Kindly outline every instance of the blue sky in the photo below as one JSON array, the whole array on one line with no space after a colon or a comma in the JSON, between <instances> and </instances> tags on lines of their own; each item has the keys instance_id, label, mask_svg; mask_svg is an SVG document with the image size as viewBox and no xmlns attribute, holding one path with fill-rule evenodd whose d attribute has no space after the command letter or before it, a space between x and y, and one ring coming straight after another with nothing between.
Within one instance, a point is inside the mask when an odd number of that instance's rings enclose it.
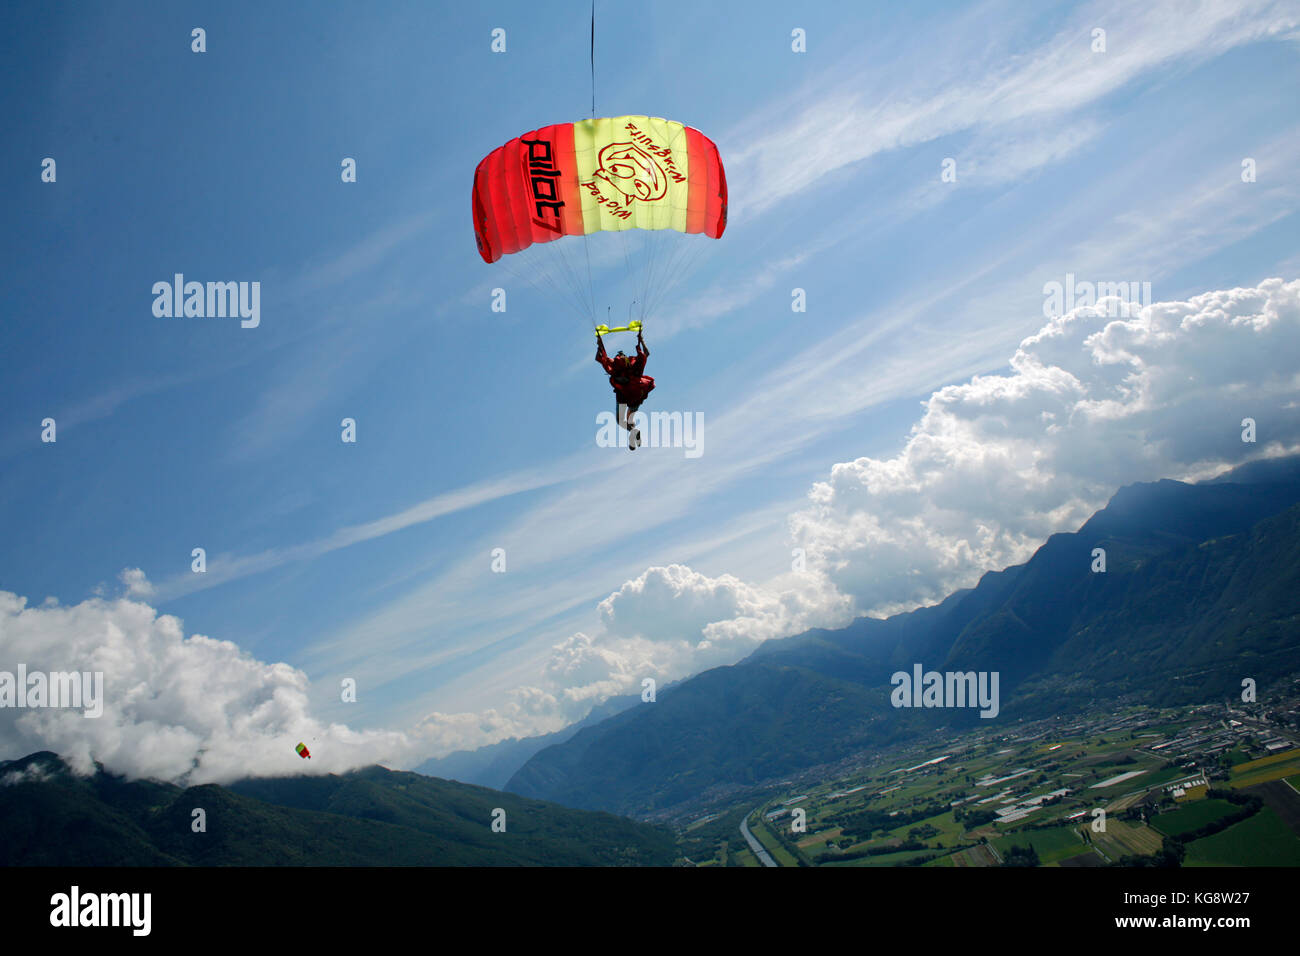
<instances>
[{"instance_id":1,"label":"blue sky","mask_svg":"<svg viewBox=\"0 0 1300 956\"><path fill-rule=\"evenodd\" d=\"M596 415L613 405L583 320L477 256L468 209L474 166L519 132L590 113L587 3L418 4L6 6L3 202L6 300L0 404L0 592L82 610L86 654L105 633L130 642L125 603L181 619L183 632L227 642L261 695L286 681L302 705L249 735L269 738L309 726L353 759L406 761L507 736L559 728L601 698L736 660L763 639L923 603L1027 554L1052 530L1069 530L1127 481L1200 474L1295 445L1294 379L1268 363L1294 336L1294 286L1260 288L1266 278L1297 279L1300 133L1296 3L1172 5L675 3L597 6L596 113L660 115L699 128L717 142L731 185L729 229L647 324L654 408L704 414L704 450L598 448ZM1043 285L1071 274L1095 281L1149 282L1164 317L1080 313L1013 360L1022 341L1046 328ZM178 272L198 281L260 281L262 323L153 317L151 285ZM246 692L235 687L213 726L190 697L147 719L124 702L115 719L208 741ZM118 689L162 678L139 662L179 636L131 611L141 641L119 659ZM5 750L26 752L74 730L21 726L2 731ZM1118 355L1150 386L1078 383ZM1256 449L1223 437L1258 407L1274 430ZM1046 392L1078 392L1068 415L1023 399ZM91 738L85 749L136 768L125 746ZM596 273L617 316L621 261ZM1237 338L1179 341L1220 320ZM1273 315L1250 336L1224 315ZM1086 436L1038 439L1091 415ZM212 696L222 680L177 664ZM24 646L12 621L0 668ZM359 701L339 702L341 678L359 681ZM342 418L358 421L358 443L339 441ZM207 549L207 573L190 572L191 548ZM793 548L804 548L812 568L792 577ZM45 417L58 421L58 443L39 442ZM357 160L358 182L339 181L343 157ZM1226 425L1206 430L1203 409L1223 409ZM57 183L40 182L43 158L57 160ZM207 53L190 52L193 27L206 30ZM791 29L806 30L807 53L791 52ZM1197 394L1165 387L1174 379L1206 383ZM496 286L509 293L505 315L490 310ZM791 312L793 288L806 290L807 312ZM506 30L506 53L489 49L496 27ZM1258 180L1242 183L1242 159L1255 161ZM508 570L489 569L499 546ZM939 179L949 157L958 181Z\"/></svg>"}]
</instances>

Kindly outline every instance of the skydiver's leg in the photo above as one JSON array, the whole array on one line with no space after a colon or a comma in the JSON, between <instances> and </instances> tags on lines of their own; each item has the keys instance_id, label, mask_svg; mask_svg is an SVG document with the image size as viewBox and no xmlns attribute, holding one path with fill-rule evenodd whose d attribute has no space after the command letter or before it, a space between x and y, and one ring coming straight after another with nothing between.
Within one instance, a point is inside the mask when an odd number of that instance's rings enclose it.
<instances>
[{"instance_id":1,"label":"skydiver's leg","mask_svg":"<svg viewBox=\"0 0 1300 956\"><path fill-rule=\"evenodd\" d=\"M639 409L640 404L633 406L627 407L625 425L629 433L629 446L630 450L634 450L642 444L640 430L635 425L634 416Z\"/></svg>"}]
</instances>

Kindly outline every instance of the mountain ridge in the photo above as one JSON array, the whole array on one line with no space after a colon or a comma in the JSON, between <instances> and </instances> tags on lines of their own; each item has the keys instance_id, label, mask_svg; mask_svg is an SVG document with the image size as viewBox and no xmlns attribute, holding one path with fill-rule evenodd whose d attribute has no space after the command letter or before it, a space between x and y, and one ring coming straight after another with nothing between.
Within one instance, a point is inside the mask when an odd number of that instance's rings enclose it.
<instances>
[{"instance_id":1,"label":"mountain ridge","mask_svg":"<svg viewBox=\"0 0 1300 956\"><path fill-rule=\"evenodd\" d=\"M186 787L149 780L129 780L98 768L90 777L78 777L58 755L45 751L0 764L0 819L5 821L5 839L0 841L0 866L352 866L671 865L677 856L672 832L605 813L581 811L474 786L374 766L343 774L250 779L223 786L212 784ZM496 832L492 826L496 809L505 810L505 832Z\"/></svg>"}]
</instances>

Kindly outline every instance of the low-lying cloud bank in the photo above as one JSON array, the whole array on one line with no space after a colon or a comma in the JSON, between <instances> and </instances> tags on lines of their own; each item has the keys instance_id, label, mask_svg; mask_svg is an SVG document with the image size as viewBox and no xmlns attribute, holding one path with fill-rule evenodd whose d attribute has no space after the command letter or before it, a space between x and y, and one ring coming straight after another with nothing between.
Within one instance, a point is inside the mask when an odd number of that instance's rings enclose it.
<instances>
[{"instance_id":1,"label":"low-lying cloud bank","mask_svg":"<svg viewBox=\"0 0 1300 956\"><path fill-rule=\"evenodd\" d=\"M13 593L0 592L0 670L15 672L20 663L30 673L98 672L103 674L103 713L94 718L73 707L6 707L0 710L0 752L12 756L44 749L60 753L78 772L91 773L96 760L115 773L192 783L224 782L250 775L337 771L381 761L414 758L415 740L398 732L353 731L342 725L321 723L309 714L308 676L287 664L258 662L233 643L197 634L185 638L180 620L127 597L112 599L97 597L66 607L50 602L35 608ZM301 761L293 750L303 740L313 752L313 761ZM141 577L133 574L126 583L132 592L141 590Z\"/></svg>"}]
</instances>

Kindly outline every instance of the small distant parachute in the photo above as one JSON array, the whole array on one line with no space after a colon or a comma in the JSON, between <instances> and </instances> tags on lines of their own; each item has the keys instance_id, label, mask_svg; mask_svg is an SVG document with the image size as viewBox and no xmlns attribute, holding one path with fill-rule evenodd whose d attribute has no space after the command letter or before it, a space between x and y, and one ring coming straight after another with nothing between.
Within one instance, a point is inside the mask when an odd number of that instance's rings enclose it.
<instances>
[{"instance_id":1,"label":"small distant parachute","mask_svg":"<svg viewBox=\"0 0 1300 956\"><path fill-rule=\"evenodd\" d=\"M311 755L307 747L303 742L299 742L296 746L296 752L304 759L309 759Z\"/></svg>"}]
</instances>

